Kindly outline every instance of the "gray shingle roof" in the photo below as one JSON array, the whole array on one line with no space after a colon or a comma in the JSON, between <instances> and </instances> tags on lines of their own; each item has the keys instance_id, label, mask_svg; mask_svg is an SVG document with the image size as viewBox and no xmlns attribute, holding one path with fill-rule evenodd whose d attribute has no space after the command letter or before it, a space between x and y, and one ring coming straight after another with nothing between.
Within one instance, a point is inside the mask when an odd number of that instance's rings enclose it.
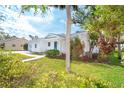
<instances>
[{"instance_id":1,"label":"gray shingle roof","mask_svg":"<svg viewBox=\"0 0 124 93\"><path fill-rule=\"evenodd\" d=\"M48 34L45 38L52 38L56 36L57 36L65 38L65 34L64 33L60 34L57 34L52 33ZM87 31L78 31L75 33L71 34L71 38L72 37L78 36L76 35L79 34Z\"/></svg>"},{"instance_id":2,"label":"gray shingle roof","mask_svg":"<svg viewBox=\"0 0 124 93\"><path fill-rule=\"evenodd\" d=\"M65 34L64 33L60 34L57 34L52 33L48 34L45 38L45 39L49 38L53 38L57 36L61 37L65 37Z\"/></svg>"}]
</instances>

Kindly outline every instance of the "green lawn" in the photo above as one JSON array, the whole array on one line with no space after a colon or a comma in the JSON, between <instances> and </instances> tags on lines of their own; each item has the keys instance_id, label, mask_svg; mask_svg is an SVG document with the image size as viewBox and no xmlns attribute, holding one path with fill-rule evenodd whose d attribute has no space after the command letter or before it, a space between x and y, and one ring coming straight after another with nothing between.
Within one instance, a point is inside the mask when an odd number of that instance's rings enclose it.
<instances>
[{"instance_id":1,"label":"green lawn","mask_svg":"<svg viewBox=\"0 0 124 93\"><path fill-rule=\"evenodd\" d=\"M101 79L106 80L111 82L118 87L123 86L124 86L124 67L122 66L116 65L112 65L97 63L84 63L80 61L81 62L73 61L71 65L71 69L73 73L77 73L82 75L84 74L89 76L94 77ZM36 77L40 78L40 75L43 75L41 74L46 72L53 71L57 71L57 72L61 71L65 71L65 61L60 59L51 59L46 57L41 59L40 59L36 61L28 62L24 63L28 65L33 65L37 66L37 68L39 72L38 76Z\"/></svg>"}]
</instances>

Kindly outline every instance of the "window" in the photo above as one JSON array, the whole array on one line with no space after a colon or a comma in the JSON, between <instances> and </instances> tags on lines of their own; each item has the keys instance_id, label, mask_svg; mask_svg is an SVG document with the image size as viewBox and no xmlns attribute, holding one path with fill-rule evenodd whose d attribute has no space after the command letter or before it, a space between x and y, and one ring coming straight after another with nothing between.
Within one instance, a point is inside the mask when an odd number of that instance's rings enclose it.
<instances>
[{"instance_id":1,"label":"window","mask_svg":"<svg viewBox=\"0 0 124 93\"><path fill-rule=\"evenodd\" d=\"M17 45L13 44L12 43L12 47L15 47Z\"/></svg>"},{"instance_id":2,"label":"window","mask_svg":"<svg viewBox=\"0 0 124 93\"><path fill-rule=\"evenodd\" d=\"M48 46L50 46L50 42L48 42Z\"/></svg>"},{"instance_id":3,"label":"window","mask_svg":"<svg viewBox=\"0 0 124 93\"><path fill-rule=\"evenodd\" d=\"M37 48L37 44L35 44L35 48Z\"/></svg>"}]
</instances>

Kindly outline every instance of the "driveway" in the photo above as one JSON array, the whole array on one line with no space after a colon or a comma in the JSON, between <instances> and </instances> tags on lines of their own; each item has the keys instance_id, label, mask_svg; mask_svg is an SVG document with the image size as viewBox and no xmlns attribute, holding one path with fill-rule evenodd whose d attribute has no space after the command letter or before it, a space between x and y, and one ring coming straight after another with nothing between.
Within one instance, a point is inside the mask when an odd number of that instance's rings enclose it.
<instances>
[{"instance_id":1,"label":"driveway","mask_svg":"<svg viewBox=\"0 0 124 93\"><path fill-rule=\"evenodd\" d=\"M22 62L26 62L35 60L45 57L45 55L40 55L32 54L31 52L27 51L12 51L12 53L17 53L25 55L32 57L34 58L31 58L22 60Z\"/></svg>"}]
</instances>

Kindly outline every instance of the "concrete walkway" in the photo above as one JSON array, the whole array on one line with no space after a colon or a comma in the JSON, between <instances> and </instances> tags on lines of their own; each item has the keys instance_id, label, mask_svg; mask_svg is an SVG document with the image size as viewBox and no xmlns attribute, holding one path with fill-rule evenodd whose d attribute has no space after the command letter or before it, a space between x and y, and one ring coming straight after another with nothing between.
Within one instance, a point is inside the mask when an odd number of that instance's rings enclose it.
<instances>
[{"instance_id":1,"label":"concrete walkway","mask_svg":"<svg viewBox=\"0 0 124 93\"><path fill-rule=\"evenodd\" d=\"M34 61L35 60L45 57L45 55L41 55L31 54L31 52L27 51L14 51L11 53L17 53L25 55L32 57L34 58L31 58L22 60L22 62Z\"/></svg>"},{"instance_id":2,"label":"concrete walkway","mask_svg":"<svg viewBox=\"0 0 124 93\"><path fill-rule=\"evenodd\" d=\"M40 55L42 56L37 56L33 58L25 59L21 61L23 62L33 61L44 57L45 57L45 55Z\"/></svg>"}]
</instances>

